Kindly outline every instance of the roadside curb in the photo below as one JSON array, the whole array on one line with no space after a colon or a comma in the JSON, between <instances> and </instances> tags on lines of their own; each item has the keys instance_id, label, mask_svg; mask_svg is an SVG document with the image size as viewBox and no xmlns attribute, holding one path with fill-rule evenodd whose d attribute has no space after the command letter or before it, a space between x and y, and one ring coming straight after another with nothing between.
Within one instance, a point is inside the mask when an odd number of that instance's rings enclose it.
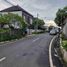
<instances>
[{"instance_id":1,"label":"roadside curb","mask_svg":"<svg viewBox=\"0 0 67 67\"><path fill-rule=\"evenodd\" d=\"M15 42L19 40L22 40L28 37L35 36L33 35L28 35L22 38L9 41L6 41L0 42L0 46L7 45ZM5 43L6 43L6 44L5 45Z\"/></svg>"},{"instance_id":2,"label":"roadside curb","mask_svg":"<svg viewBox=\"0 0 67 67\"><path fill-rule=\"evenodd\" d=\"M51 51L52 52L51 50L52 44L54 40L56 37L57 36L54 36L51 41L49 47L49 57L50 67L54 67L52 59Z\"/></svg>"}]
</instances>

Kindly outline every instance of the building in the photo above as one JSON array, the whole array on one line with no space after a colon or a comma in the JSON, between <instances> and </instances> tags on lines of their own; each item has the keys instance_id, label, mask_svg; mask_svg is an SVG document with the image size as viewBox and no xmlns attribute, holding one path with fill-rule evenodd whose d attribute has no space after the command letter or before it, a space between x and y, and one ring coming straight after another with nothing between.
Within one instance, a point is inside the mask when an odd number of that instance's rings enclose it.
<instances>
[{"instance_id":1,"label":"building","mask_svg":"<svg viewBox=\"0 0 67 67\"><path fill-rule=\"evenodd\" d=\"M27 31L28 31L30 35L31 31L30 33L30 27L33 21L33 17L34 19L33 15L32 15L23 9L23 8L18 5L14 6L12 6L3 10L0 11L1 14L5 14L12 13L17 14L22 17L24 18L24 20L28 27L27 26ZM15 25L15 27L16 27L16 26Z\"/></svg>"}]
</instances>

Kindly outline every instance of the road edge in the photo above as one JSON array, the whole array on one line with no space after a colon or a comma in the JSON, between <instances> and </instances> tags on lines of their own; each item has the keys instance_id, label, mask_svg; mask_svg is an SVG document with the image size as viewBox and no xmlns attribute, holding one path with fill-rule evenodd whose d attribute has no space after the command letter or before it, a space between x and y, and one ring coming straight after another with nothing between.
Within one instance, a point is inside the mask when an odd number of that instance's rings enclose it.
<instances>
[{"instance_id":1,"label":"road edge","mask_svg":"<svg viewBox=\"0 0 67 67\"><path fill-rule=\"evenodd\" d=\"M56 36L54 36L51 41L49 47L49 59L50 67L54 67L52 59L51 51L52 52L51 50L52 44Z\"/></svg>"},{"instance_id":2,"label":"road edge","mask_svg":"<svg viewBox=\"0 0 67 67\"><path fill-rule=\"evenodd\" d=\"M22 40L26 38L27 37L36 36L34 35L29 35L27 36L26 36L22 38L9 41L6 41L0 42L0 46L2 46L14 43L20 40ZM5 43L7 44L4 44Z\"/></svg>"}]
</instances>

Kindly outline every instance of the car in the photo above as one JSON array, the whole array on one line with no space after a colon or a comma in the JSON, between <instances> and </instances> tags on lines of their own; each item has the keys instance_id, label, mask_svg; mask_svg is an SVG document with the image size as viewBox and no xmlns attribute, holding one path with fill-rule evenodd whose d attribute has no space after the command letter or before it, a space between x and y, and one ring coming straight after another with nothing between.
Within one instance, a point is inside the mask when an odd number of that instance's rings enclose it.
<instances>
[{"instance_id":1,"label":"car","mask_svg":"<svg viewBox=\"0 0 67 67\"><path fill-rule=\"evenodd\" d=\"M57 33L57 31L53 29L52 31L51 29L50 33L49 31L50 35L56 35Z\"/></svg>"}]
</instances>

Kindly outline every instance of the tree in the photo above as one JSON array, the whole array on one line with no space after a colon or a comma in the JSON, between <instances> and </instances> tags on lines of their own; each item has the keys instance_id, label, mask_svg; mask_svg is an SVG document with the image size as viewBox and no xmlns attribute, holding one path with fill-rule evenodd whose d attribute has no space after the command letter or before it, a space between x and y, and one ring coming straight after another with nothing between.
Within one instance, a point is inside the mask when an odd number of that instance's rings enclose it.
<instances>
[{"instance_id":1,"label":"tree","mask_svg":"<svg viewBox=\"0 0 67 67\"><path fill-rule=\"evenodd\" d=\"M34 28L38 26L38 28L42 28L45 23L44 22L44 21L38 18L36 18L33 20L33 24L32 25Z\"/></svg>"},{"instance_id":2,"label":"tree","mask_svg":"<svg viewBox=\"0 0 67 67\"><path fill-rule=\"evenodd\" d=\"M4 26L2 25L9 24L9 22L10 20L8 15L6 14L0 16L0 23L2 28Z\"/></svg>"},{"instance_id":3,"label":"tree","mask_svg":"<svg viewBox=\"0 0 67 67\"><path fill-rule=\"evenodd\" d=\"M26 25L24 21L23 17L22 17L17 14L10 13L2 15L0 17L0 24L2 25L6 24L10 24L10 21L14 19L17 21L19 21L22 26L22 29L27 27L26 26Z\"/></svg>"},{"instance_id":4,"label":"tree","mask_svg":"<svg viewBox=\"0 0 67 67\"><path fill-rule=\"evenodd\" d=\"M67 9L67 6L62 9L59 9L56 14L55 22L59 25L57 26L64 26L65 22L64 24L64 21L67 17L67 11L66 13Z\"/></svg>"},{"instance_id":5,"label":"tree","mask_svg":"<svg viewBox=\"0 0 67 67\"><path fill-rule=\"evenodd\" d=\"M53 29L55 27L51 25L49 27L49 31Z\"/></svg>"}]
</instances>

